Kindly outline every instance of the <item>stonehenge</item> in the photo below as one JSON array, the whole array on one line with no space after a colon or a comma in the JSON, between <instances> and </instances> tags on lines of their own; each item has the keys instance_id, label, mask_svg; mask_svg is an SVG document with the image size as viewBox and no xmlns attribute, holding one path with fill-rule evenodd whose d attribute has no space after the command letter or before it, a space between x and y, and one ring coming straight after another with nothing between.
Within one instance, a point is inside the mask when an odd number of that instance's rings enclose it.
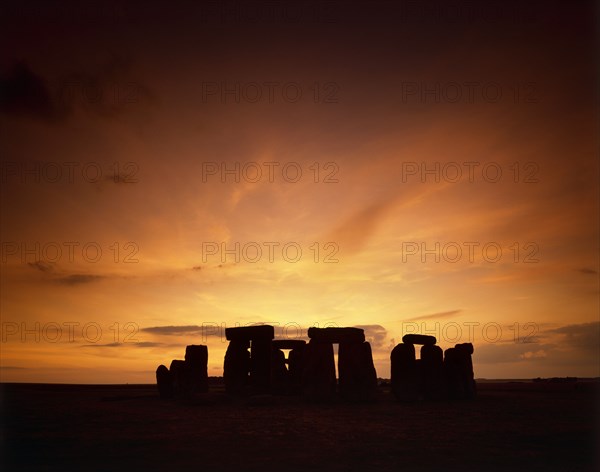
<instances>
[{"instance_id":1,"label":"stonehenge","mask_svg":"<svg viewBox=\"0 0 600 472\"><path fill-rule=\"evenodd\" d=\"M378 382L370 343L366 341L363 329L351 327L308 328L309 343L303 340L274 339L274 327L269 325L225 328L226 338L229 342L224 358L223 373L225 392L234 395L259 395L263 394L300 395L310 401L330 401L338 397L349 402L371 401L375 398ZM472 358L474 350L472 343L457 344L443 351L434 336L407 333L391 352L391 392L399 401L412 402L419 400L472 400L476 395ZM188 398L208 391L208 349L206 345L190 345L186 347L184 360L173 360L168 368L161 364L156 371L156 381L160 398ZM338 344L337 379L334 344ZM415 347L420 346L419 359Z\"/></svg>"},{"instance_id":2,"label":"stonehenge","mask_svg":"<svg viewBox=\"0 0 600 472\"><path fill-rule=\"evenodd\" d=\"M309 343L302 340L274 339L274 328L268 325L228 328L224 331L229 344L225 357L224 368L225 389L228 393L235 394L275 393L282 394L303 394L307 399L319 401L332 399L339 392L340 396L351 401L361 401L373 399L377 385L377 377L373 362L370 344L365 342L364 331L358 328L312 328L308 329ZM337 379L333 344L339 344L338 360L339 376L339 388ZM287 359L283 350L290 350Z\"/></svg>"},{"instance_id":3,"label":"stonehenge","mask_svg":"<svg viewBox=\"0 0 600 472\"><path fill-rule=\"evenodd\" d=\"M472 361L473 347L471 343L456 344L454 348L449 348L444 353L438 345L436 338L432 336L409 334L402 338L403 342L394 347L391 354L391 376L392 392L399 401L415 401L421 398L432 400L446 399L474 399L476 389ZM416 359L414 344L421 344L420 359Z\"/></svg>"}]
</instances>

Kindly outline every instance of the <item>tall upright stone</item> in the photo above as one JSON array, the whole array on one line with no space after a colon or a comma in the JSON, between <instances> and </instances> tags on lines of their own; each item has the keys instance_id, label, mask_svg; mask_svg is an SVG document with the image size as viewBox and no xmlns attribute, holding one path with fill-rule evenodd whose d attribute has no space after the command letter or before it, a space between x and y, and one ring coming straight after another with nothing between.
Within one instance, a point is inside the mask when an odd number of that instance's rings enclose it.
<instances>
[{"instance_id":1,"label":"tall upright stone","mask_svg":"<svg viewBox=\"0 0 600 472\"><path fill-rule=\"evenodd\" d=\"M190 345L186 347L185 360L187 373L189 376L188 383L189 381L190 394L208 392L208 374L207 370L208 364L208 349L206 345Z\"/></svg>"},{"instance_id":2,"label":"tall upright stone","mask_svg":"<svg viewBox=\"0 0 600 472\"><path fill-rule=\"evenodd\" d=\"M256 338L251 340L250 363L250 383L254 393L264 393L268 391L270 386L271 368L271 338Z\"/></svg>"},{"instance_id":3,"label":"tall upright stone","mask_svg":"<svg viewBox=\"0 0 600 472\"><path fill-rule=\"evenodd\" d=\"M473 346L470 342L462 344L456 344L454 348L450 348L445 351L444 366L445 379L449 398L454 399L474 399L476 387L475 385L471 354L473 353Z\"/></svg>"},{"instance_id":4,"label":"tall upright stone","mask_svg":"<svg viewBox=\"0 0 600 472\"><path fill-rule=\"evenodd\" d=\"M233 340L229 343L224 360L224 374L223 374L226 392L232 394L239 394L245 392L249 383L250 359L250 353L248 350L251 343L247 340Z\"/></svg>"},{"instance_id":5,"label":"tall upright stone","mask_svg":"<svg viewBox=\"0 0 600 472\"><path fill-rule=\"evenodd\" d=\"M289 393L290 387L290 383L289 372L286 365L285 355L282 350L273 345L271 351L271 380L270 384L272 393L284 394Z\"/></svg>"},{"instance_id":6,"label":"tall upright stone","mask_svg":"<svg viewBox=\"0 0 600 472\"><path fill-rule=\"evenodd\" d=\"M474 378L474 374L472 360L472 356L474 349L472 343L463 343L454 345L457 351L458 361L459 362L460 380L462 384L462 389L464 393L464 397L467 399L473 399L476 394L476 384Z\"/></svg>"},{"instance_id":7,"label":"tall upright stone","mask_svg":"<svg viewBox=\"0 0 600 472\"><path fill-rule=\"evenodd\" d=\"M338 357L339 383L340 395L344 398L351 401L368 401L374 399L377 387L377 376L373 361L371 348L369 342L342 342L339 344Z\"/></svg>"},{"instance_id":8,"label":"tall upright stone","mask_svg":"<svg viewBox=\"0 0 600 472\"><path fill-rule=\"evenodd\" d=\"M308 400L319 401L324 401L329 400L336 394L336 387L335 364L333 346L331 342L319 341L311 339L304 350L304 364L302 380L303 388L303 393Z\"/></svg>"},{"instance_id":9,"label":"tall upright stone","mask_svg":"<svg viewBox=\"0 0 600 472\"><path fill-rule=\"evenodd\" d=\"M305 358L306 343L302 340L302 344L298 344L293 348L290 351L288 355L288 367L290 380L291 390L292 393L301 393L302 387L302 382Z\"/></svg>"},{"instance_id":10,"label":"tall upright stone","mask_svg":"<svg viewBox=\"0 0 600 472\"><path fill-rule=\"evenodd\" d=\"M392 391L398 400L403 401L414 401L418 399L419 391L419 374L416 360L414 344L410 344L400 343L394 347L391 353L391 377Z\"/></svg>"},{"instance_id":11,"label":"tall upright stone","mask_svg":"<svg viewBox=\"0 0 600 472\"><path fill-rule=\"evenodd\" d=\"M160 397L164 399L168 399L173 397L173 382L171 374L168 368L164 365L160 365L156 371L156 375L157 385Z\"/></svg>"},{"instance_id":12,"label":"tall upright stone","mask_svg":"<svg viewBox=\"0 0 600 472\"><path fill-rule=\"evenodd\" d=\"M421 367L421 386L423 395L427 399L439 399L443 398L445 394L444 389L443 352L440 347L432 344L426 344L421 347L420 353Z\"/></svg>"},{"instance_id":13,"label":"tall upright stone","mask_svg":"<svg viewBox=\"0 0 600 472\"><path fill-rule=\"evenodd\" d=\"M187 374L187 368L186 364L184 360L173 360L170 365L169 371L172 379L173 391L175 398L188 398L190 390L189 385L189 377Z\"/></svg>"},{"instance_id":14,"label":"tall upright stone","mask_svg":"<svg viewBox=\"0 0 600 472\"><path fill-rule=\"evenodd\" d=\"M271 379L271 391L276 393L295 394L301 394L301 389L303 362L303 354L306 343L304 340L286 339L276 339L271 342L272 348ZM287 360L282 349L290 349Z\"/></svg>"}]
</instances>

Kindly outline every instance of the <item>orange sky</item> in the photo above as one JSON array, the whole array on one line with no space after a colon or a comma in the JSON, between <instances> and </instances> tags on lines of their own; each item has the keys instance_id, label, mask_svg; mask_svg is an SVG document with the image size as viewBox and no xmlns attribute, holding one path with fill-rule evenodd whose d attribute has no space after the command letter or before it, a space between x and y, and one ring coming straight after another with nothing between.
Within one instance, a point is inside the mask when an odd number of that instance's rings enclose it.
<instances>
[{"instance_id":1,"label":"orange sky","mask_svg":"<svg viewBox=\"0 0 600 472\"><path fill-rule=\"evenodd\" d=\"M565 12L548 1L525 8L505 1L484 12L462 3L455 16L435 3L426 11L380 1L350 8L342 3L301 3L298 10L251 8L239 1L173 8L153 2L138 8L107 5L102 8L5 7L0 30L11 51L1 57L2 84L7 92L0 114L1 190L1 381L10 382L152 383L157 365L183 356L187 344L209 344L209 375L221 375L225 346L222 327L258 323L274 323L277 337L304 337L309 326L362 326L372 344L378 377L389 377L389 353L407 332L434 334L442 348L473 341L475 377L599 376L599 176L592 3L583 2Z\"/></svg>"}]
</instances>

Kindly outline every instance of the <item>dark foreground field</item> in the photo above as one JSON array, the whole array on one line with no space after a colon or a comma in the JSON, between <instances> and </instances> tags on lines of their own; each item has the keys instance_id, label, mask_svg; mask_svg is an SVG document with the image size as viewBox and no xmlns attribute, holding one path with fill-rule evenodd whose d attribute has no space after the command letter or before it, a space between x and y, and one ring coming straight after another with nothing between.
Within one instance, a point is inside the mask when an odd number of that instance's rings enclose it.
<instances>
[{"instance_id":1,"label":"dark foreground field","mask_svg":"<svg viewBox=\"0 0 600 472\"><path fill-rule=\"evenodd\" d=\"M594 381L564 384L534 383L479 383L479 398L472 403L454 402L404 404L395 402L388 390L382 389L377 403L357 405L343 404L308 405L293 397L260 397L232 400L225 396L218 385L212 385L210 393L191 404L160 400L152 385L94 386L24 384L1 384L2 434L1 470L152 471L189 471L254 470L283 471L457 471L596 471L594 460L598 439L597 409L598 385Z\"/></svg>"}]
</instances>

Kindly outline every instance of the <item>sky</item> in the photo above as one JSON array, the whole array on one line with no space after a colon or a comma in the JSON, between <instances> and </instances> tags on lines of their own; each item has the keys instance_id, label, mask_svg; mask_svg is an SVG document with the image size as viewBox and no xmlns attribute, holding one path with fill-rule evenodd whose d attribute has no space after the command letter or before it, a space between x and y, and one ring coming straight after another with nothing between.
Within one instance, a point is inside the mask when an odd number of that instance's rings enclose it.
<instances>
[{"instance_id":1,"label":"sky","mask_svg":"<svg viewBox=\"0 0 600 472\"><path fill-rule=\"evenodd\" d=\"M0 198L0 380L6 382L103 383L153 383L157 365L183 358L186 344L209 345L209 375L222 376L226 326L274 324L276 338L305 339L308 326L359 326L372 346L377 377L390 378L390 351L408 333L434 334L443 349L471 341L476 378L600 377L599 188L596 14L594 2L485 2L233 2L94 2L3 2L0 29L4 48L0 63Z\"/></svg>"}]
</instances>

